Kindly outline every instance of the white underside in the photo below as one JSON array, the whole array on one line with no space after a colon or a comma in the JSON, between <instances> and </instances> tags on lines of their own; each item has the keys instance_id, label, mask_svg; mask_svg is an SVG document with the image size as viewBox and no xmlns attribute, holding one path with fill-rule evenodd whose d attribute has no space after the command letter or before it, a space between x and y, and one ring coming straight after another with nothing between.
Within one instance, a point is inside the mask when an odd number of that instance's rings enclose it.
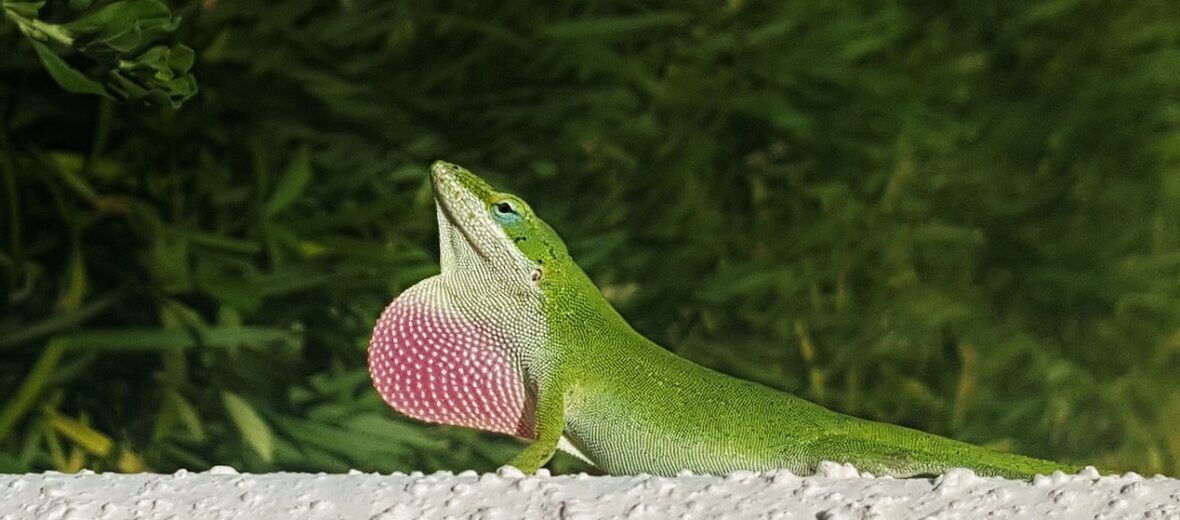
<instances>
[{"instance_id":1,"label":"white underside","mask_svg":"<svg viewBox=\"0 0 1180 520\"><path fill-rule=\"evenodd\" d=\"M595 465L589 458L582 453L569 441L567 437L563 435L560 439L557 446L558 449L576 457L593 466Z\"/></svg>"}]
</instances>

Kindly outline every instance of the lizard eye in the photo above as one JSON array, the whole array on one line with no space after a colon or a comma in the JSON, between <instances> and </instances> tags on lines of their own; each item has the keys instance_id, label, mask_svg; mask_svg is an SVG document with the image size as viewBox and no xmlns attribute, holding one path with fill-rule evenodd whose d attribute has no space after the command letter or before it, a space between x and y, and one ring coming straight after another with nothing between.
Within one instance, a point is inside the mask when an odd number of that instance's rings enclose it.
<instances>
[{"instance_id":1,"label":"lizard eye","mask_svg":"<svg viewBox=\"0 0 1180 520\"><path fill-rule=\"evenodd\" d=\"M491 206L491 212L493 217L502 223L509 223L519 221L521 217L517 210L511 202L506 200L493 203Z\"/></svg>"}]
</instances>

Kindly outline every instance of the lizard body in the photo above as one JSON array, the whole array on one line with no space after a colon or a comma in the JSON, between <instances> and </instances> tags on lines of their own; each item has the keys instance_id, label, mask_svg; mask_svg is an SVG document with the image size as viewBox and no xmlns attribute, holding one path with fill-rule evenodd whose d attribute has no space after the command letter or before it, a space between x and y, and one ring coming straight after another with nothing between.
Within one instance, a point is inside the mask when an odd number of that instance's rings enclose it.
<instances>
[{"instance_id":1,"label":"lizard body","mask_svg":"<svg viewBox=\"0 0 1180 520\"><path fill-rule=\"evenodd\" d=\"M1057 470L1075 472L1077 467L1000 452L903 427L854 418L766 386L732 377L683 359L638 334L613 308L570 256L560 237L518 197L495 190L466 169L436 161L431 172L439 225L441 274L422 281L399 295L379 318L370 343L369 364L374 385L385 400L399 412L424 421L471 427L518 436L533 441L509 463L529 474L544 465L561 446L610 473L673 475L682 470L719 474L735 470L788 469L798 474L811 474L822 460L847 463L877 475L911 476L937 473L949 468L966 466L980 474L1022 478Z\"/></svg>"}]
</instances>

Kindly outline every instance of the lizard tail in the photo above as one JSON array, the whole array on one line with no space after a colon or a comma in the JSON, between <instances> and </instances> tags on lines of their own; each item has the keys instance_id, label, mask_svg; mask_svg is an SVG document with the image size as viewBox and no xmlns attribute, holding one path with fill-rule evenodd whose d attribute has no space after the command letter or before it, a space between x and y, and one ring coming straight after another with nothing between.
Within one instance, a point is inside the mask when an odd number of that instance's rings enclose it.
<instances>
[{"instance_id":1,"label":"lizard tail","mask_svg":"<svg viewBox=\"0 0 1180 520\"><path fill-rule=\"evenodd\" d=\"M1057 471L1074 474L1082 469L1078 466L997 451L963 442L894 425L859 420L858 427L813 441L806 450L815 466L822 460L849 463L861 470L880 476L911 477L938 474L953 468L967 468L982 476L997 476L1009 478L1027 479L1039 474L1047 475Z\"/></svg>"}]
</instances>

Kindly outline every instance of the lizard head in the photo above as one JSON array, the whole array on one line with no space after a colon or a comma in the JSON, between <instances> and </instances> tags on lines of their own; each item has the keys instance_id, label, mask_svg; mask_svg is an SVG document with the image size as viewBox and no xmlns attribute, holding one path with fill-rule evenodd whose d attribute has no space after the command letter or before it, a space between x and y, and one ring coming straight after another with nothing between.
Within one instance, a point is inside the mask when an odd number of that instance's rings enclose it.
<instances>
[{"instance_id":1,"label":"lizard head","mask_svg":"<svg viewBox=\"0 0 1180 520\"><path fill-rule=\"evenodd\" d=\"M542 286L564 273L572 263L565 244L553 229L536 215L526 202L514 195L498 191L467 170L438 160L431 168L431 178L437 206L440 240L440 262L444 276L476 277L481 285L518 297L528 297L536 302L543 297Z\"/></svg>"}]
</instances>

